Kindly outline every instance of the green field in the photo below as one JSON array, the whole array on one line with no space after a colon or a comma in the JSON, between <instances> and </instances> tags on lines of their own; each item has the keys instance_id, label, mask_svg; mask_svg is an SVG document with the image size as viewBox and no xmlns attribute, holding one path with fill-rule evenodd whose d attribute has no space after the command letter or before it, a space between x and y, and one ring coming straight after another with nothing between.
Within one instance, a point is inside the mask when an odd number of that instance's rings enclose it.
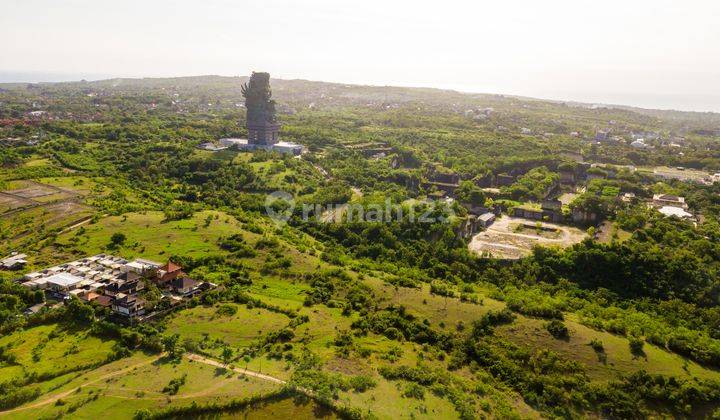
<instances>
[{"instance_id":1,"label":"green field","mask_svg":"<svg viewBox=\"0 0 720 420\"><path fill-rule=\"evenodd\" d=\"M5 347L7 353L12 355L15 359L13 363L4 362L0 368L0 383L32 374L52 374L74 370L82 367L103 363L112 352L114 341L101 339L90 335L85 331L76 332L65 329L62 325L53 324L40 326L15 332L0 338L0 346Z\"/></svg>"},{"instance_id":2,"label":"green field","mask_svg":"<svg viewBox=\"0 0 720 420\"><path fill-rule=\"evenodd\" d=\"M111 418L131 418L138 409L189 405L193 403L226 402L230 400L269 392L278 388L276 384L251 377L247 377L208 365L184 359L178 362L161 362L154 358L134 358L119 361L100 369L90 372L29 405L42 405L26 409L20 408L8 418L26 418L30 412L35 418L46 417L53 417L63 414L70 415L74 418L93 419L100 413ZM163 390L172 380L185 376L185 383L180 386L176 395ZM61 403L56 402L59 395Z\"/></svg>"},{"instance_id":3,"label":"green field","mask_svg":"<svg viewBox=\"0 0 720 420\"><path fill-rule=\"evenodd\" d=\"M141 257L165 262L172 255L180 255L196 257L206 256L219 251L217 244L219 238L241 232L240 223L232 217L220 212L209 211L196 213L192 218L184 220L165 222L163 213L149 211L144 213L131 213L121 216L106 217L96 223L85 226L85 234L78 237L75 231L58 236L58 243L74 247L84 253L90 255L108 251L111 234L118 232L126 235L125 245L118 250L112 250L127 258ZM205 221L208 216L212 217L211 223L206 227Z\"/></svg>"},{"instance_id":4,"label":"green field","mask_svg":"<svg viewBox=\"0 0 720 420\"><path fill-rule=\"evenodd\" d=\"M245 305L229 304L222 305L234 308L238 311L233 315L225 315L218 313L219 306L208 307L200 306L194 308L183 310L174 315L167 324L167 332L173 334L179 334L182 339L189 339L208 346L208 351L219 354L221 343L236 348L247 347L259 338L270 332L280 330L288 324L289 320L287 316L259 308L248 309Z\"/></svg>"}]
</instances>

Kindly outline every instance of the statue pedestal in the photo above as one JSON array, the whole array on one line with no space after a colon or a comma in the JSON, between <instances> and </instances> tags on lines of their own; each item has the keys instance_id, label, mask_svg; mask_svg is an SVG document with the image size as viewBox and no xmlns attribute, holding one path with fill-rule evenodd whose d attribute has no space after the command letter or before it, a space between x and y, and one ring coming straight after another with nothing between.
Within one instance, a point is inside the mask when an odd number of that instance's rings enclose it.
<instances>
[{"instance_id":1,"label":"statue pedestal","mask_svg":"<svg viewBox=\"0 0 720 420\"><path fill-rule=\"evenodd\" d=\"M279 141L279 135L280 123L274 123L264 122L258 123L248 121L247 125L248 133L248 144L272 145Z\"/></svg>"}]
</instances>

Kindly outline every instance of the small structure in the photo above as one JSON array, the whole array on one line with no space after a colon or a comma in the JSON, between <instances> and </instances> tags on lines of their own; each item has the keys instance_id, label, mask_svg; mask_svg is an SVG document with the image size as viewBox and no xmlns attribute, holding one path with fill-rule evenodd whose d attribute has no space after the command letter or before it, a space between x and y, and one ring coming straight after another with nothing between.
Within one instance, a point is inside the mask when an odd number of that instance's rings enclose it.
<instances>
[{"instance_id":1,"label":"small structure","mask_svg":"<svg viewBox=\"0 0 720 420\"><path fill-rule=\"evenodd\" d=\"M110 307L112 306L113 298L110 296L104 295L100 295L102 296L99 296L95 299L92 301L102 307Z\"/></svg>"},{"instance_id":2,"label":"small structure","mask_svg":"<svg viewBox=\"0 0 720 420\"><path fill-rule=\"evenodd\" d=\"M496 186L507 186L511 185L515 182L515 178L513 176L506 174L498 174L496 177Z\"/></svg>"},{"instance_id":3,"label":"small structure","mask_svg":"<svg viewBox=\"0 0 720 420\"><path fill-rule=\"evenodd\" d=\"M25 316L30 316L39 313L46 304L43 302L44 303L39 303L31 306L24 310L23 312Z\"/></svg>"},{"instance_id":4,"label":"small structure","mask_svg":"<svg viewBox=\"0 0 720 420\"><path fill-rule=\"evenodd\" d=\"M132 271L128 271L119 275L115 281L109 282L105 288L105 294L111 296L116 296L120 294L134 294L144 289L145 285L138 274Z\"/></svg>"},{"instance_id":5,"label":"small structure","mask_svg":"<svg viewBox=\"0 0 720 420\"><path fill-rule=\"evenodd\" d=\"M621 197L621 201L627 203L632 203L636 201L637 199L636 194L631 192L624 192Z\"/></svg>"},{"instance_id":6,"label":"small structure","mask_svg":"<svg viewBox=\"0 0 720 420\"><path fill-rule=\"evenodd\" d=\"M173 291L184 296L187 296L195 293L198 289L198 282L186 276L178 277L171 282L171 286Z\"/></svg>"},{"instance_id":7,"label":"small structure","mask_svg":"<svg viewBox=\"0 0 720 420\"><path fill-rule=\"evenodd\" d=\"M211 142L207 142L199 145L198 146L199 149L204 150L215 152L227 149L229 147L228 146Z\"/></svg>"},{"instance_id":8,"label":"small structure","mask_svg":"<svg viewBox=\"0 0 720 420\"><path fill-rule=\"evenodd\" d=\"M154 261L139 258L125 265L127 269L143 276L149 276L163 265Z\"/></svg>"},{"instance_id":9,"label":"small structure","mask_svg":"<svg viewBox=\"0 0 720 420\"><path fill-rule=\"evenodd\" d=\"M689 208L685 202L685 198L683 197L667 194L654 194L652 203L654 207L660 208L665 206L678 207L684 209Z\"/></svg>"},{"instance_id":10,"label":"small structure","mask_svg":"<svg viewBox=\"0 0 720 420\"><path fill-rule=\"evenodd\" d=\"M304 150L304 146L291 142L281 141L271 144L253 144L246 139L238 138L221 138L219 141L223 148L223 150L229 148L235 148L241 151L252 151L261 149L268 151L275 151L280 153L289 154L296 156L301 155Z\"/></svg>"},{"instance_id":11,"label":"small structure","mask_svg":"<svg viewBox=\"0 0 720 420\"><path fill-rule=\"evenodd\" d=\"M495 220L496 216L493 212L487 212L477 217L477 221L479 225L485 228L489 227Z\"/></svg>"},{"instance_id":12,"label":"small structure","mask_svg":"<svg viewBox=\"0 0 720 420\"><path fill-rule=\"evenodd\" d=\"M0 261L0 269L11 270L15 270L23 268L27 263L27 255L18 253L14 251L11 255L1 260Z\"/></svg>"},{"instance_id":13,"label":"small structure","mask_svg":"<svg viewBox=\"0 0 720 420\"><path fill-rule=\"evenodd\" d=\"M664 206L660 208L659 207L658 211L667 217L677 217L681 219L692 219L695 217L684 209L679 207L669 206Z\"/></svg>"}]
</instances>

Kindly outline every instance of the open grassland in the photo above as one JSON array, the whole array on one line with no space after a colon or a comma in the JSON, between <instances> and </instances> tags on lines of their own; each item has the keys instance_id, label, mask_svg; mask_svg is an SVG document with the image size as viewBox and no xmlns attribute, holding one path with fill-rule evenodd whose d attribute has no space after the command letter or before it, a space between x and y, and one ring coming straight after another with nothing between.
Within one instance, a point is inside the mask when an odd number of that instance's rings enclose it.
<instances>
[{"instance_id":1,"label":"open grassland","mask_svg":"<svg viewBox=\"0 0 720 420\"><path fill-rule=\"evenodd\" d=\"M457 419L458 415L453 406L448 400L436 396L429 392L421 399L402 397L403 390L406 385L403 381L388 381L380 379L375 388L363 393L343 393L339 401L350 406L360 407L366 412L371 412L380 418L395 419L405 418L428 419Z\"/></svg>"},{"instance_id":2,"label":"open grassland","mask_svg":"<svg viewBox=\"0 0 720 420\"><path fill-rule=\"evenodd\" d=\"M702 366L681 356L647 343L644 347L645 356L634 356L630 351L628 338L611 333L595 330L579 323L574 315L569 314L565 322L570 331L570 338L566 340L554 339L545 328L547 321L518 314L514 323L497 328L499 335L520 346L526 346L535 350L550 349L559 353L568 359L579 362L585 366L591 378L600 381L607 381L638 370L644 370L651 373L684 377L696 377L712 379L720 379L720 372ZM442 322L445 329L455 328L460 320L467 325L490 310L499 310L505 308L505 303L484 296L481 304L462 302L456 298L448 298L431 294L427 285L417 289L390 286L376 279L367 279L366 283L371 285L381 299L386 299L389 303L406 305L409 312L423 319L427 319L433 327L440 328ZM604 354L599 354L590 347L591 340L600 340L605 348Z\"/></svg>"},{"instance_id":3,"label":"open grassland","mask_svg":"<svg viewBox=\"0 0 720 420\"><path fill-rule=\"evenodd\" d=\"M94 189L102 186L92 178L85 176L67 176L65 177L54 177L42 178L38 180L41 183L53 186L60 188L77 192L78 194L85 195L89 194Z\"/></svg>"},{"instance_id":4,"label":"open grassland","mask_svg":"<svg viewBox=\"0 0 720 420\"><path fill-rule=\"evenodd\" d=\"M87 331L75 332L63 329L61 326L53 324L40 326L15 332L0 338L0 345L6 349L5 353L13 358L13 362L4 361L0 370L0 382L4 382L29 375L45 375L70 371L80 367L103 363L110 355L115 342L111 340L104 340L88 335Z\"/></svg>"},{"instance_id":5,"label":"open grassland","mask_svg":"<svg viewBox=\"0 0 720 420\"><path fill-rule=\"evenodd\" d=\"M258 276L258 279L253 279L253 283L249 288L250 293L264 300L282 307L287 307L293 309L301 308L304 298L304 294L309 288L308 284L296 279L285 279L274 276Z\"/></svg>"},{"instance_id":6,"label":"open grassland","mask_svg":"<svg viewBox=\"0 0 720 420\"><path fill-rule=\"evenodd\" d=\"M218 356L221 350L221 346L225 344L234 348L247 347L256 340L268 333L280 330L288 324L289 320L287 316L266 310L262 308L248 308L244 305L232 304L224 304L209 307L201 306L183 310L172 316L167 325L167 332L173 334L179 334L182 339L189 339L207 347L206 350ZM238 312L232 315L224 314L221 310L232 308Z\"/></svg>"},{"instance_id":7,"label":"open grassland","mask_svg":"<svg viewBox=\"0 0 720 420\"><path fill-rule=\"evenodd\" d=\"M273 401L259 404L248 409L228 412L219 413L217 418L222 419L237 419L242 418L262 420L293 419L316 419L333 420L339 418L335 413L330 410L318 405L314 401L302 398L289 398L279 401Z\"/></svg>"},{"instance_id":8,"label":"open grassland","mask_svg":"<svg viewBox=\"0 0 720 420\"><path fill-rule=\"evenodd\" d=\"M376 278L368 278L364 281L372 288L379 301L386 305L404 305L410 313L417 316L421 319L427 319L434 328L442 328L441 323L447 328L451 328L461 321L465 323L478 319L491 310L496 310L504 308L504 304L495 300L484 298L481 293L479 303L463 302L456 298L440 296L430 293L430 285L424 284L418 288L396 287Z\"/></svg>"},{"instance_id":9,"label":"open grassland","mask_svg":"<svg viewBox=\"0 0 720 420\"><path fill-rule=\"evenodd\" d=\"M549 349L559 353L569 359L582 363L593 380L604 381L614 379L620 375L642 370L650 373L676 376L720 379L720 372L703 367L676 354L647 343L644 347L644 355L636 356L631 353L628 339L611 333L593 330L570 319L564 321L570 332L569 340L554 339L544 327L546 321L519 316L514 323L499 328L498 333L518 345L528 346L534 349ZM590 345L591 340L598 340L603 343L604 351L598 354Z\"/></svg>"},{"instance_id":10,"label":"open grassland","mask_svg":"<svg viewBox=\"0 0 720 420\"><path fill-rule=\"evenodd\" d=\"M7 248L23 248L36 245L38 236L54 231L59 231L78 222L90 217L94 214L94 210L86 206L73 201L62 201L41 206L33 207L12 215L12 217L0 217L0 232L6 239L0 246L1 250L3 245Z\"/></svg>"},{"instance_id":11,"label":"open grassland","mask_svg":"<svg viewBox=\"0 0 720 420\"><path fill-rule=\"evenodd\" d=\"M76 247L84 253L89 255L107 251L111 236L115 233L123 233L126 237L125 245L117 250L111 250L128 258L141 257L162 261L173 255L200 257L219 252L217 242L220 237L231 235L240 231L240 224L236 219L221 212L209 211L196 213L192 218L178 221L164 221L164 215L160 212L149 211L142 213L131 213L121 216L106 217L94 224L85 226L84 234L78 236L74 231L59 236L58 243ZM207 217L211 218L210 223L206 226Z\"/></svg>"},{"instance_id":12,"label":"open grassland","mask_svg":"<svg viewBox=\"0 0 720 420\"><path fill-rule=\"evenodd\" d=\"M99 412L110 418L131 418L138 409L156 409L172 406L186 406L193 403L226 402L233 399L267 393L278 388L279 384L239 374L220 368L184 359L175 363L139 355L128 359L124 359L91 371L53 392L8 414L6 418L26 418L30 412L36 418L56 417L62 415L70 415L74 418L97 418ZM171 381L185 377L175 394L167 388ZM56 401L60 395L60 402Z\"/></svg>"}]
</instances>

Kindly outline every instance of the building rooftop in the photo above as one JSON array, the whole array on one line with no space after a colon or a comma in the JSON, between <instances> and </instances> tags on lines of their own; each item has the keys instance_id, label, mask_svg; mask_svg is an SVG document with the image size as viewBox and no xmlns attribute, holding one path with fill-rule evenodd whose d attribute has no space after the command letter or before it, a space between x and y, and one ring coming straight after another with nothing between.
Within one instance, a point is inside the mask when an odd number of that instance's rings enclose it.
<instances>
[{"instance_id":1,"label":"building rooftop","mask_svg":"<svg viewBox=\"0 0 720 420\"><path fill-rule=\"evenodd\" d=\"M478 216L477 220L486 222L494 219L495 218L495 214L491 212L488 212Z\"/></svg>"},{"instance_id":2,"label":"building rooftop","mask_svg":"<svg viewBox=\"0 0 720 420\"><path fill-rule=\"evenodd\" d=\"M679 207L669 206L664 206L659 209L659 212L668 217L673 216L680 218L692 218L693 216L692 214Z\"/></svg>"},{"instance_id":3,"label":"building rooftop","mask_svg":"<svg viewBox=\"0 0 720 420\"><path fill-rule=\"evenodd\" d=\"M72 286L82 281L83 279L74 275L65 272L61 272L48 277L45 280L47 283L54 284L59 286L66 287Z\"/></svg>"},{"instance_id":4,"label":"building rooftop","mask_svg":"<svg viewBox=\"0 0 720 420\"><path fill-rule=\"evenodd\" d=\"M190 288L195 287L198 283L197 281L193 280L188 277L179 277L175 279L174 279L171 284L173 288L180 289Z\"/></svg>"}]
</instances>

